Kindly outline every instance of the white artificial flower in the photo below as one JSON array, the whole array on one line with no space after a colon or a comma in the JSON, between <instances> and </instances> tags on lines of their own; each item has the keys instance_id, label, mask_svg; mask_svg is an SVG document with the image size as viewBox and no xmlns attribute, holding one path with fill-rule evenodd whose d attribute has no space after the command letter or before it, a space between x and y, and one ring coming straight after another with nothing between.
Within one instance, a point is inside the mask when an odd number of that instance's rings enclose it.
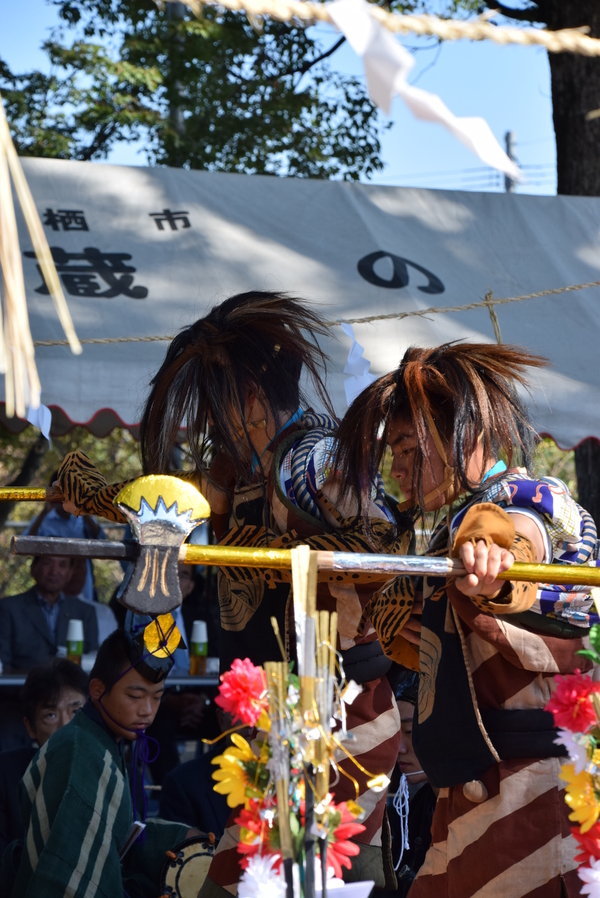
<instances>
[{"instance_id":1,"label":"white artificial flower","mask_svg":"<svg viewBox=\"0 0 600 898\"><path fill-rule=\"evenodd\" d=\"M333 867L328 865L327 870L327 890L339 888L343 888L345 884L344 884L343 880L336 878ZM317 892L322 892L322 884L321 861L319 856L315 856L315 883Z\"/></svg>"},{"instance_id":2,"label":"white artificial flower","mask_svg":"<svg viewBox=\"0 0 600 898\"><path fill-rule=\"evenodd\" d=\"M248 865L239 882L238 893L239 898L285 898L286 886L284 878L277 873L273 866L276 860L276 856L255 854L249 858Z\"/></svg>"},{"instance_id":3,"label":"white artificial flower","mask_svg":"<svg viewBox=\"0 0 600 898\"><path fill-rule=\"evenodd\" d=\"M590 867L585 867L581 866L578 870L578 874L580 878L585 884L581 889L581 894L589 896L589 898L600 898L600 860L590 858Z\"/></svg>"},{"instance_id":4,"label":"white artificial flower","mask_svg":"<svg viewBox=\"0 0 600 898\"><path fill-rule=\"evenodd\" d=\"M579 741L582 737L578 734L574 734L567 729L559 728L557 738L554 740L555 744L562 745L567 749L569 759L573 762L575 773L579 774L586 768L588 761L587 745L585 741Z\"/></svg>"}]
</instances>

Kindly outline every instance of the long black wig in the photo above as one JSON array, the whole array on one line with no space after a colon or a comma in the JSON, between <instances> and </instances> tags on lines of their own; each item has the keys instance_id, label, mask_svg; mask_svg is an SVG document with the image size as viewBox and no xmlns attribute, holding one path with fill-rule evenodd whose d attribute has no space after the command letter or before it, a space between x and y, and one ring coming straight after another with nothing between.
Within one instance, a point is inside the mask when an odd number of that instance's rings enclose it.
<instances>
[{"instance_id":1,"label":"long black wig","mask_svg":"<svg viewBox=\"0 0 600 898\"><path fill-rule=\"evenodd\" d=\"M455 482L461 491L474 489L466 474L470 459L478 442L482 442L483 458L505 456L508 467L517 463L529 469L538 437L517 387L527 385L526 369L546 366L546 360L519 347L501 344L467 343L453 342L430 348L409 347L398 369L380 378L361 393L350 406L338 430L338 454L335 467L342 472L345 489L355 491L360 496L362 509L366 507L371 483L381 464L388 440L390 425L399 420L413 422L417 439L412 494L423 512L423 461L428 455L427 435L433 423L443 442L452 452Z\"/></svg>"},{"instance_id":2,"label":"long black wig","mask_svg":"<svg viewBox=\"0 0 600 898\"><path fill-rule=\"evenodd\" d=\"M244 404L250 394L259 398L274 421L284 412L294 412L305 399L302 395L300 381L303 367L325 409L333 414L324 379L327 358L317 342L327 332L320 316L297 297L275 292L249 292L233 296L211 309L208 314L180 332L171 343L161 368L153 379L141 422L141 449L144 473L168 472L172 465L173 448L181 437L181 428L185 427L191 456L197 471L207 471L207 445L226 453L237 478L248 477L248 433L244 417ZM240 423L245 439L240 440Z\"/></svg>"}]
</instances>

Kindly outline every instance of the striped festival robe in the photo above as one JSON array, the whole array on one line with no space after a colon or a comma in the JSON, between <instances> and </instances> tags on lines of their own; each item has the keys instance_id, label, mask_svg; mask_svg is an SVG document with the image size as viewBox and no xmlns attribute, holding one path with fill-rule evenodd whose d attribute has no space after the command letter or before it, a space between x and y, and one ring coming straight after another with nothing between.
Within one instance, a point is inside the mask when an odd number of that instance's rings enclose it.
<instances>
[{"instance_id":1,"label":"striped festival robe","mask_svg":"<svg viewBox=\"0 0 600 898\"><path fill-rule=\"evenodd\" d=\"M119 854L134 820L127 772L118 743L87 702L86 710L80 710L72 721L54 734L35 755L20 784L23 820L27 832L11 898L157 898L160 890L160 873L166 852L185 839L189 826L157 820L147 820L145 844L135 843L121 863Z\"/></svg>"},{"instance_id":2,"label":"striped festival robe","mask_svg":"<svg viewBox=\"0 0 600 898\"><path fill-rule=\"evenodd\" d=\"M513 583L500 608L481 596L467 597L449 581L428 576L422 580L423 605L418 708L413 721L413 743L419 762L439 794L432 825L432 844L410 890L410 898L574 898L581 893L574 858L576 850L559 773L564 747L554 744L553 717L543 710L551 697L555 675L589 670L591 663L576 653L587 646L589 626L598 620L589 588ZM526 514L537 525L546 547L545 562L571 564L594 563L597 556L596 529L592 519L573 499L564 483L549 477L536 481L519 471L512 471L496 479L467 504L450 522L441 524L431 541L427 554L448 555L464 513L479 503L492 503L510 513ZM379 593L367 610L390 657L420 584L400 577ZM404 597L403 611L390 623L390 598ZM512 548L517 560L532 560L519 555L519 535Z\"/></svg>"}]
</instances>

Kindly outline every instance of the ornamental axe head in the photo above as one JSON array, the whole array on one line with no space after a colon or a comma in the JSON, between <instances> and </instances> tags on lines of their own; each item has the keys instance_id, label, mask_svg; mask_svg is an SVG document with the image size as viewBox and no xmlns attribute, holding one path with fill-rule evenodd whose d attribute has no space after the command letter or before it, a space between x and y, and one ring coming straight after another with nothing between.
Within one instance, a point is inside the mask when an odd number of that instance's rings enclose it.
<instances>
[{"instance_id":1,"label":"ornamental axe head","mask_svg":"<svg viewBox=\"0 0 600 898\"><path fill-rule=\"evenodd\" d=\"M137 479L124 487L115 498L114 503L128 519L140 548L139 556L121 585L117 598L124 606L137 613L160 615L176 609L182 602L178 573L179 549L191 531L210 516L210 506L200 492L191 484L179 478L166 475L148 475Z\"/></svg>"}]
</instances>

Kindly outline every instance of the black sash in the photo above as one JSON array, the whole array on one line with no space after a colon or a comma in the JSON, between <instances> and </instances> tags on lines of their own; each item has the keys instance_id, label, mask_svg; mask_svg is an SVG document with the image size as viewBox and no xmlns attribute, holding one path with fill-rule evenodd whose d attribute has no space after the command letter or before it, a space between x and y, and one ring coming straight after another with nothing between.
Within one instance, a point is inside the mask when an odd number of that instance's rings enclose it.
<instances>
[{"instance_id":1,"label":"black sash","mask_svg":"<svg viewBox=\"0 0 600 898\"><path fill-rule=\"evenodd\" d=\"M341 652L345 675L347 680L354 680L358 685L385 676L392 667L392 661L384 653L379 641L376 640L370 643L357 645L347 650Z\"/></svg>"},{"instance_id":2,"label":"black sash","mask_svg":"<svg viewBox=\"0 0 600 898\"><path fill-rule=\"evenodd\" d=\"M554 742L558 732L554 725L553 714L541 709L517 710L498 710L481 711L482 720L494 747L502 760L529 758L541 759L551 757L565 757L567 752L565 747Z\"/></svg>"}]
</instances>

